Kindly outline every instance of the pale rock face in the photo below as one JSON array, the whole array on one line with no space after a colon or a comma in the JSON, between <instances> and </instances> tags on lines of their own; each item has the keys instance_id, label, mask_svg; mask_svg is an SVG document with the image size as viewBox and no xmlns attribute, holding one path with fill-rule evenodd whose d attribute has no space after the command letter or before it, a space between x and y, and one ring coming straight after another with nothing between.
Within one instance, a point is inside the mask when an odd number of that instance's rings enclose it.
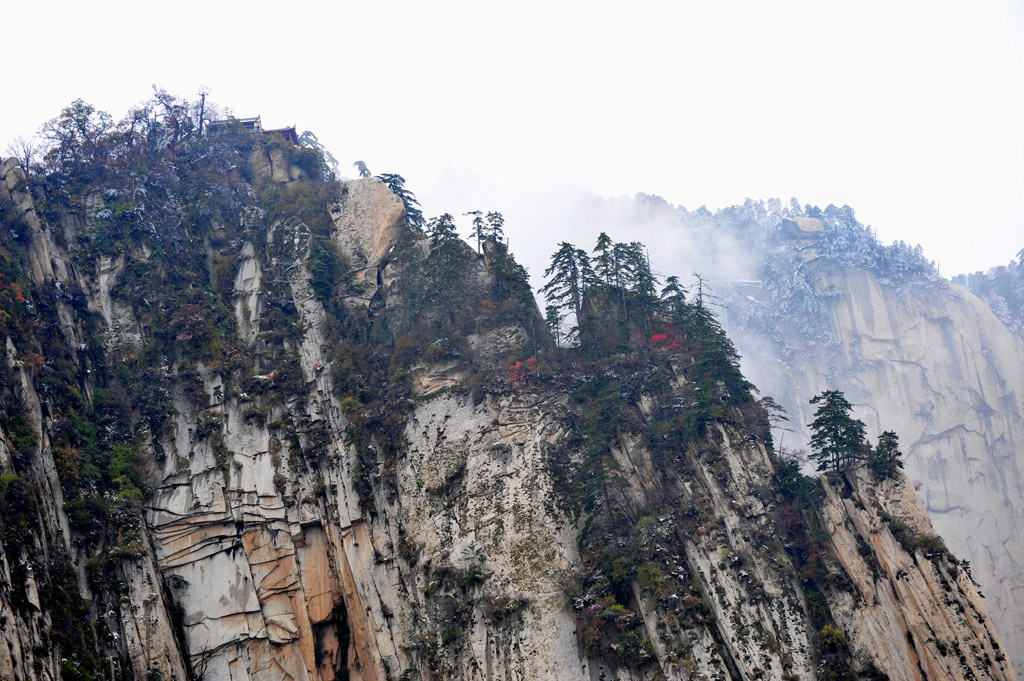
<instances>
[{"instance_id":1,"label":"pale rock face","mask_svg":"<svg viewBox=\"0 0 1024 681\"><path fill-rule=\"evenodd\" d=\"M1024 665L1024 580L1024 467L1020 447L1024 440L1024 343L1004 326L978 298L959 287L942 281L929 289L887 287L866 271L823 264L805 249L814 289L829 295L830 330L838 342L830 347L810 344L788 329L778 329L794 353L787 364L772 355L770 340L738 338L737 346L741 354L754 360L745 364L745 373L764 391L783 402L796 429L813 420L813 409L806 399L825 389L843 390L873 440L884 429L898 433L909 479L921 483L920 494L938 532L958 557L969 559L1010 656L1017 666Z\"/></svg>"},{"instance_id":2,"label":"pale rock face","mask_svg":"<svg viewBox=\"0 0 1024 681\"><path fill-rule=\"evenodd\" d=\"M353 268L360 269L379 266L397 242L405 217L405 211L401 200L382 182L374 178L364 178L347 182L343 186L340 201L331 209L336 231L335 240L349 259Z\"/></svg>"},{"instance_id":3,"label":"pale rock face","mask_svg":"<svg viewBox=\"0 0 1024 681\"><path fill-rule=\"evenodd\" d=\"M304 171L294 164L290 162L283 149L275 146L256 147L250 156L249 163L254 177L259 181L285 184L305 177Z\"/></svg>"},{"instance_id":4,"label":"pale rock face","mask_svg":"<svg viewBox=\"0 0 1024 681\"><path fill-rule=\"evenodd\" d=\"M364 178L347 182L343 185L340 201L331 208L335 230L332 236L343 254L348 260L354 281L364 289L364 294L353 299L350 303L366 305L382 283L382 270L404 227L406 214L403 203L384 183L374 178Z\"/></svg>"},{"instance_id":5,"label":"pale rock face","mask_svg":"<svg viewBox=\"0 0 1024 681\"><path fill-rule=\"evenodd\" d=\"M952 571L941 561L931 561L928 547L909 551L894 537L890 524L882 521L881 513L895 519L920 536L935 537L927 512L903 475L875 486L863 468L853 477L854 493L844 491L844 483L826 479L827 504L823 508L825 523L847 575L855 583L857 599L846 593L832 596L843 605L836 608L837 618L853 636L854 646L875 652L877 659L889 663L882 667L892 681L923 681L934 678L967 679L990 675L994 679L1014 678L1014 673L994 627L989 623L985 606L965 570Z\"/></svg>"},{"instance_id":6,"label":"pale rock face","mask_svg":"<svg viewBox=\"0 0 1024 681\"><path fill-rule=\"evenodd\" d=\"M49 250L46 246L46 242L42 237L43 228L37 215L31 195L27 188L27 179L25 173L14 157L5 160L0 166L0 202L10 205L21 226L28 232L29 240L30 274L34 282L39 283L52 279L54 275Z\"/></svg>"},{"instance_id":7,"label":"pale rock face","mask_svg":"<svg viewBox=\"0 0 1024 681\"><path fill-rule=\"evenodd\" d=\"M824 230L824 224L820 219L807 217L791 217L782 221L782 233L789 238L803 238L814 237L819 233Z\"/></svg>"},{"instance_id":8,"label":"pale rock face","mask_svg":"<svg viewBox=\"0 0 1024 681\"><path fill-rule=\"evenodd\" d=\"M262 274L259 261L255 256L253 244L246 243L243 250L245 257L242 261L234 282L234 312L241 339L248 344L253 344L259 331L260 301L259 293L262 281Z\"/></svg>"}]
</instances>

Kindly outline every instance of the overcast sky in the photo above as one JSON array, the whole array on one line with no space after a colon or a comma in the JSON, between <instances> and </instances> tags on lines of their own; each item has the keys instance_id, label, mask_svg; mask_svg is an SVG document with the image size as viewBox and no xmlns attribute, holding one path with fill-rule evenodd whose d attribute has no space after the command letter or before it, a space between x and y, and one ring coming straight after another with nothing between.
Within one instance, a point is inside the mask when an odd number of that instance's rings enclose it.
<instances>
[{"instance_id":1,"label":"overcast sky","mask_svg":"<svg viewBox=\"0 0 1024 681\"><path fill-rule=\"evenodd\" d=\"M1024 4L1013 0L860 2L463 2L191 2L165 3L109 2L11 2L2 9L3 100L0 104L0 155L16 134L28 135L79 96L119 119L130 106L150 97L154 83L187 98L205 85L212 99L241 117L259 114L268 128L292 125L314 131L348 171L355 160L364 160L373 172L400 172L430 215L478 209L503 211L513 248L539 281L541 263L561 239L589 246L597 231L574 215L582 196L618 197L646 191L692 209L704 204L714 209L752 198L797 197L803 203L848 205L884 239L920 243L946 276L1007 263L1024 245Z\"/></svg>"}]
</instances>

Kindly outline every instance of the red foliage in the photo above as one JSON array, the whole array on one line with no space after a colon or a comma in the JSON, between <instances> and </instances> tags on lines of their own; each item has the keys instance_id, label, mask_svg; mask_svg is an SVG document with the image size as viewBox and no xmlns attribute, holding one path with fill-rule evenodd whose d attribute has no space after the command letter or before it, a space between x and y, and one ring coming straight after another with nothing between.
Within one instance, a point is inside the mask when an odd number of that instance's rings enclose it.
<instances>
[{"instance_id":1,"label":"red foliage","mask_svg":"<svg viewBox=\"0 0 1024 681\"><path fill-rule=\"evenodd\" d=\"M684 346L684 339L677 330L665 323L661 331L652 335L649 339L649 342L652 347L663 352L673 353L681 351Z\"/></svg>"},{"instance_id":2,"label":"red foliage","mask_svg":"<svg viewBox=\"0 0 1024 681\"><path fill-rule=\"evenodd\" d=\"M530 357L525 362L521 361L516 361L511 367L508 377L513 384L519 386L524 385L530 376L537 374L537 361L535 357Z\"/></svg>"},{"instance_id":3,"label":"red foliage","mask_svg":"<svg viewBox=\"0 0 1024 681\"><path fill-rule=\"evenodd\" d=\"M27 368L33 368L41 366L45 364L45 357L39 353L29 352L22 359L22 365Z\"/></svg>"}]
</instances>

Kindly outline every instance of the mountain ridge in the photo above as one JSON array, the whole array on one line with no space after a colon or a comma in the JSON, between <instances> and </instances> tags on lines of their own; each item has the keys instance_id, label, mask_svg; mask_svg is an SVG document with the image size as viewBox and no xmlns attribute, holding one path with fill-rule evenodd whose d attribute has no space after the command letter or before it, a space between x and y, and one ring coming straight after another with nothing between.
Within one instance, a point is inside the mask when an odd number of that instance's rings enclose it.
<instances>
[{"instance_id":1,"label":"mountain ridge","mask_svg":"<svg viewBox=\"0 0 1024 681\"><path fill-rule=\"evenodd\" d=\"M402 199L377 180L331 181L311 150L238 132L153 148L116 137L119 154L68 155L68 166L44 178L30 178L8 160L0 178L4 239L2 324L8 350L2 386L3 562L0 608L8 627L0 671L11 677L212 679L647 678L1016 678L966 569L940 546L906 481L876 486L853 473L811 482L770 451L767 417L739 375L721 330L699 316L665 323L663 340L633 333L601 335L609 320L594 306L595 340L609 343L605 357L556 349L544 330L524 273L500 242L476 254L467 244L408 228Z\"/></svg>"}]
</instances>

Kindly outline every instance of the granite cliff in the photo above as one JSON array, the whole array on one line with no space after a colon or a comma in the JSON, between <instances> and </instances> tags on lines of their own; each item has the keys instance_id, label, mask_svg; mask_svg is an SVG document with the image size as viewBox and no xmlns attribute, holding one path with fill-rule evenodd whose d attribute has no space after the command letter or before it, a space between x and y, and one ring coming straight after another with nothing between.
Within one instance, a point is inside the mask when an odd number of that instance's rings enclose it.
<instances>
[{"instance_id":1,"label":"granite cliff","mask_svg":"<svg viewBox=\"0 0 1024 681\"><path fill-rule=\"evenodd\" d=\"M807 398L828 387L843 390L873 437L885 429L898 431L907 456L906 473L916 484L932 522L956 554L970 561L1013 659L1020 660L1024 648L1024 586L1020 579L1024 550L1020 527L1024 515L1020 443L1024 442L1024 344L979 298L923 268L907 276L880 257L863 258L852 243L835 247L837 226L814 217L784 218L764 249L772 266L761 271L765 278L736 284L729 324L752 380L787 406L796 434L790 442L806 441L806 425L812 420ZM778 279L795 280L778 290Z\"/></svg>"},{"instance_id":2,"label":"granite cliff","mask_svg":"<svg viewBox=\"0 0 1024 681\"><path fill-rule=\"evenodd\" d=\"M118 153L96 151L33 178L9 158L0 168L0 214L4 231L0 291L6 359L0 395L0 525L3 541L0 562L0 677L20 679L678 679L1016 679L968 569L938 539L912 486L901 476L878 483L861 470L811 480L773 451L766 417L714 322L663 323L662 334L626 334L594 355L557 350L547 335L521 268L498 240L475 252L465 243L409 228L402 199L376 179L326 180L315 151L235 131L154 148L117 136Z\"/></svg>"}]
</instances>

